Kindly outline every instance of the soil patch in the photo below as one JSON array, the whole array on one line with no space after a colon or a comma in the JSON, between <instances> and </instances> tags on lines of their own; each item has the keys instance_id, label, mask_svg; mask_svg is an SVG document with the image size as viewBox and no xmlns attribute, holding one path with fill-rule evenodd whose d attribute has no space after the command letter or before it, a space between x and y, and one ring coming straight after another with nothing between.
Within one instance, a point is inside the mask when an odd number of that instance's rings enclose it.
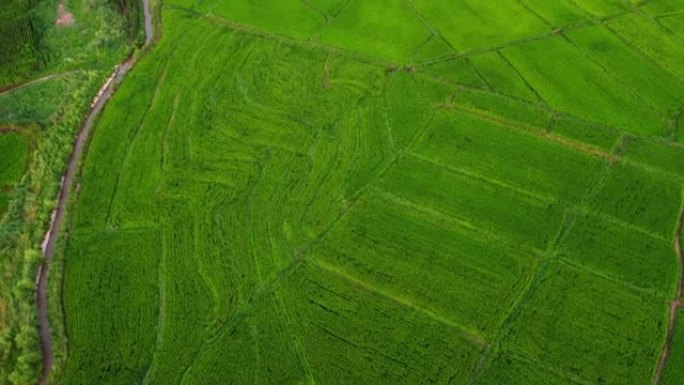
<instances>
[{"instance_id":1,"label":"soil patch","mask_svg":"<svg viewBox=\"0 0 684 385\"><path fill-rule=\"evenodd\" d=\"M55 26L67 26L72 25L75 21L73 14L69 12L63 3L59 3L57 11L57 19L55 22Z\"/></svg>"}]
</instances>

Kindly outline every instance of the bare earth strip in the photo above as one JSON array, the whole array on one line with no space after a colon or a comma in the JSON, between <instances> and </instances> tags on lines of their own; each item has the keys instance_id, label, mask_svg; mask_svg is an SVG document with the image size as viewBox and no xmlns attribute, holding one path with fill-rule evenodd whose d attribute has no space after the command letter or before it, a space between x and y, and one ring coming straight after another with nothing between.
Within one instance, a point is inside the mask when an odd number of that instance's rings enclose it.
<instances>
[{"instance_id":1,"label":"bare earth strip","mask_svg":"<svg viewBox=\"0 0 684 385\"><path fill-rule=\"evenodd\" d=\"M105 83L97 94L85 121L82 126L75 143L60 189L57 207L54 212L51 226L43 243L43 262L39 270L37 280L37 301L39 313L39 326L42 354L43 368L39 385L47 385L53 362L51 333L48 316L47 282L49 268L60 232L63 218L70 190L81 158L93 124L97 116L112 95L115 87L122 81L125 75L133 66L136 62L135 56L131 56L114 70L113 74ZM149 44L153 36L153 27L148 0L142 0L145 20L145 41L143 48Z\"/></svg>"},{"instance_id":2,"label":"bare earth strip","mask_svg":"<svg viewBox=\"0 0 684 385\"><path fill-rule=\"evenodd\" d=\"M684 288L684 253L682 249L681 239L682 235L682 227L684 223L684 208L682 208L675 231L674 246L675 251L679 259L680 271L679 280L676 295L670 307L669 323L667 335L661 354L660 359L654 377L653 384L657 385L661 382L665 366L668 360L672 345L677 318L678 310L684 308L684 302L682 296Z\"/></svg>"}]
</instances>

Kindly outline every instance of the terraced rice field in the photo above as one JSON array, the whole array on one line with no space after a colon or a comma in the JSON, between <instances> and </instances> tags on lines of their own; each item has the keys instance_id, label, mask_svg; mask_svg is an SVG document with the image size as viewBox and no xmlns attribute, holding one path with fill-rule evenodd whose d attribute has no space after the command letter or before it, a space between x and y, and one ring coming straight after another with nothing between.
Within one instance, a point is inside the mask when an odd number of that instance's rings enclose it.
<instances>
[{"instance_id":1,"label":"terraced rice field","mask_svg":"<svg viewBox=\"0 0 684 385\"><path fill-rule=\"evenodd\" d=\"M682 203L684 160L684 4L677 0L476 1L320 0L274 2L169 0L161 6L162 40L129 74L99 121L85 161L66 248L63 295L69 355L59 380L61 384L592 384L681 384L681 316L662 380L658 369L668 334L671 304L678 299L681 263L673 245Z\"/></svg>"}]
</instances>

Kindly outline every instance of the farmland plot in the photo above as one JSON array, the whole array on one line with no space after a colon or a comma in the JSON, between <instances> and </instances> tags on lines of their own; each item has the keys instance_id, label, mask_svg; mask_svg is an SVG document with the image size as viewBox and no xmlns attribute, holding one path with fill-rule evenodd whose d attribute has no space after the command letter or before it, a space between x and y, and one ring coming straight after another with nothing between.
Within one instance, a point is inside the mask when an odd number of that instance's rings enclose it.
<instances>
[{"instance_id":1,"label":"farmland plot","mask_svg":"<svg viewBox=\"0 0 684 385\"><path fill-rule=\"evenodd\" d=\"M660 28L636 5L620 1L498 2L463 1L459 8L446 1L282 1L270 8L253 2L175 0L162 6L162 40L131 72L100 119L84 164L65 257L64 305L70 350L60 384L300 384L624 384L625 377L644 385L652 382L669 328L669 311L679 280L678 254L671 247L682 205L682 148L673 118L684 102L674 43L657 50L652 34ZM677 362L670 360L664 382L678 375ZM631 33L626 26L643 24L644 33Z\"/></svg>"}]
</instances>

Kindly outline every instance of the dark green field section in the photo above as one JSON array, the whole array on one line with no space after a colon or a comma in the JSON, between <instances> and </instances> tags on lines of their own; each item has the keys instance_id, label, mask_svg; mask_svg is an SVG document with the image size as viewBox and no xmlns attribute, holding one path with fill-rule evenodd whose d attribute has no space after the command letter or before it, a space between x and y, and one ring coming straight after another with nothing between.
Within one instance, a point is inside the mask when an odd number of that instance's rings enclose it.
<instances>
[{"instance_id":1,"label":"dark green field section","mask_svg":"<svg viewBox=\"0 0 684 385\"><path fill-rule=\"evenodd\" d=\"M128 75L98 123L84 164L66 252L63 300L69 354L59 384L476 384L480 385L651 384L667 334L670 305L680 278L678 257L672 247L682 202L684 174L684 138L679 120L684 102L684 47L681 23L671 19L684 11L677 1L475 1L323 0L263 2L173 0L162 5L162 40ZM681 383L682 338L680 324L663 384Z\"/></svg>"},{"instance_id":2,"label":"dark green field section","mask_svg":"<svg viewBox=\"0 0 684 385\"><path fill-rule=\"evenodd\" d=\"M47 58L46 53L42 51L41 43L42 37L48 27L39 10L40 0L4 0L0 12L0 89L24 78L41 67Z\"/></svg>"},{"instance_id":3,"label":"dark green field section","mask_svg":"<svg viewBox=\"0 0 684 385\"><path fill-rule=\"evenodd\" d=\"M22 176L26 168L29 156L29 146L27 137L21 134L13 132L4 133L0 132L0 154L3 154L0 158L0 218L5 212L12 192Z\"/></svg>"},{"instance_id":4,"label":"dark green field section","mask_svg":"<svg viewBox=\"0 0 684 385\"><path fill-rule=\"evenodd\" d=\"M684 368L679 364L684 358L684 316L684 311L679 310L678 319L675 329L674 338L672 342L672 350L664 373L663 382L664 385L676 385L684 383Z\"/></svg>"}]
</instances>

